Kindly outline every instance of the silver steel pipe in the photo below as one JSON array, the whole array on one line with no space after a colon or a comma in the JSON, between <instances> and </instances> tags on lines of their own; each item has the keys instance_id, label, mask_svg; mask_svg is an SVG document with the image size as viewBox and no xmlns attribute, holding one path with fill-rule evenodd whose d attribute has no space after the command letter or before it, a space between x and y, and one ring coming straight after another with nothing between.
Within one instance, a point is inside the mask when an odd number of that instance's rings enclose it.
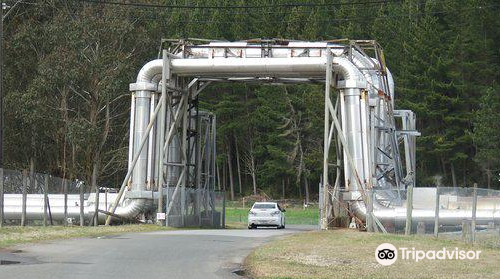
<instances>
[{"instance_id":1,"label":"silver steel pipe","mask_svg":"<svg viewBox=\"0 0 500 279\"><path fill-rule=\"evenodd\" d=\"M274 48L270 57L261 57L261 49L244 42L231 43L218 42L198 47L190 47L190 53L174 54L169 61L172 75L188 77L223 78L234 80L280 78L300 82L307 82L311 79L324 80L327 67L327 47L331 47L333 55L332 68L335 74L340 78L335 86L342 89L340 106L343 132L347 142L346 148L352 156L354 167L358 172L362 183L369 183L373 175L372 165L368 162L375 160L369 151L380 143L389 143L389 137L383 133L376 135L377 139L370 141L373 135L370 131L368 107L374 106L375 114L383 121L394 121L385 117L390 103L378 96L378 90L390 91L390 102L394 102L394 83L391 75L388 71L387 85L380 79L380 75L373 71L367 70L375 61L355 50L348 56L342 48L325 42L289 42L289 48L282 46ZM133 155L139 155L132 176L131 191L145 191L148 171L148 157L151 161L151 143L141 150L140 141L144 138L151 111L151 92L157 91L163 68L163 59L156 59L145 64L138 74L136 83L130 88L133 93L131 108L129 169L131 167ZM150 209L154 200L142 198L122 198L116 206L116 214L130 219ZM390 221L403 222L407 216L405 206L386 206L379 202L374 202L374 214L382 221ZM28 195L27 208L27 219L41 219L43 212L43 195ZM470 218L470 211L441 209L440 214L442 224L459 224L463 218ZM6 196L6 218L16 219L20 216L21 200L18 196ZM362 191L352 168L344 159L345 179L346 183L354 193ZM482 224L500 218L500 211L481 208L477 213L477 223ZM49 195L53 218L57 219L64 218L64 206L61 207L61 195ZM174 137L169 147L166 162L181 162L179 138ZM414 209L413 214L414 221L434 222L434 208L428 209ZM80 205L78 196L68 195L68 216L78 218ZM360 219L365 219L366 209L364 202L360 201L351 202L351 208ZM95 196L90 195L85 202L84 215L88 217L93 215ZM168 170L167 184L178 185L182 174ZM309 57L299 57L305 48L313 48L308 50ZM363 89L368 91L370 99L364 99ZM99 220L104 221L104 215L99 214ZM107 197L113 201L117 194ZM389 186L382 180L379 185ZM386 157L378 160L388 162ZM227 58L227 52L234 54ZM219 48L211 50L211 46Z\"/></svg>"},{"instance_id":2,"label":"silver steel pipe","mask_svg":"<svg viewBox=\"0 0 500 279\"><path fill-rule=\"evenodd\" d=\"M291 78L295 77L324 79L326 67L326 57L302 57L298 58L216 58L208 59L204 58L174 59L170 60L172 73L180 76L217 77L278 77ZM346 84L341 87L366 87L366 80L361 72L354 64L344 57L337 56L333 58L333 69L344 78ZM139 73L137 82L149 82L161 73L162 63L162 59L157 59L147 63Z\"/></svg>"},{"instance_id":3,"label":"silver steel pipe","mask_svg":"<svg viewBox=\"0 0 500 279\"><path fill-rule=\"evenodd\" d=\"M147 179L148 148L146 144L140 151L141 140L145 135L146 128L150 120L150 110L151 92L147 91L136 91L135 111L134 140L133 144L134 146L134 155L140 150L139 158L134 168L132 176L132 190L145 190Z\"/></svg>"}]
</instances>

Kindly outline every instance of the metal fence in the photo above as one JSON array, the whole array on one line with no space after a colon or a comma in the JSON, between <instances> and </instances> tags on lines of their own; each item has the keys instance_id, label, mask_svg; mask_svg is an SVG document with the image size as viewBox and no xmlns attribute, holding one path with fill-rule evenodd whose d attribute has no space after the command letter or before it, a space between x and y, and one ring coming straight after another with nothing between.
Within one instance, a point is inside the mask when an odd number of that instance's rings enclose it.
<instances>
[{"instance_id":1,"label":"metal fence","mask_svg":"<svg viewBox=\"0 0 500 279\"><path fill-rule=\"evenodd\" d=\"M41 173L31 173L27 171L0 169L1 180L0 185L0 224L15 225L69 225L82 219L81 225L89 225L94 223L94 217L72 218L52 218L51 206L64 206L66 213L69 207L77 206L83 209L91 207L93 212L96 202L95 187L84 183L84 181L64 179ZM180 227L203 227L222 228L226 225L224 221L225 203L224 193L201 189L186 188L180 187L174 198L175 187L164 188L165 199L171 208L167 223L169 226ZM99 209L102 213L108 211L116 196L116 189L99 187ZM47 214L42 213L34 218L26 218L26 208L35 204L43 207ZM10 218L4 212L15 205L17 211L22 207L22 213ZM151 215L150 208L142 216L145 222L156 220L147 220ZM44 198L47 202L44 205Z\"/></svg>"},{"instance_id":2,"label":"metal fence","mask_svg":"<svg viewBox=\"0 0 500 279\"><path fill-rule=\"evenodd\" d=\"M496 190L472 187L468 188L446 187L439 187L434 192L434 210L435 216L440 216L435 221L434 226L424 226L420 225L420 230L416 233L423 233L427 234L432 233L437 237L441 237L449 239L460 239L467 243L482 242L486 242L490 243L496 247L500 247L500 191ZM452 212L465 211L466 218L462 218L460 223L454 225L450 225L443 221L442 211L448 211ZM417 223L417 231L419 225Z\"/></svg>"},{"instance_id":3,"label":"metal fence","mask_svg":"<svg viewBox=\"0 0 500 279\"><path fill-rule=\"evenodd\" d=\"M412 208L411 214L413 221L411 224L410 233L425 234L435 234L451 232L460 232L464 224L476 222L476 226L477 230L482 230L487 227L494 228L500 225L499 211L500 209L500 191L480 188L437 187L418 187L413 189L412 198L406 190L375 190L374 195L379 203L386 207L392 207L401 208L408 217L406 208L411 204ZM384 226L389 232L396 233L405 233L407 220L401 220L401 211L400 214L394 214L393 218L385 219ZM374 213L377 210L375 206Z\"/></svg>"},{"instance_id":4,"label":"metal fence","mask_svg":"<svg viewBox=\"0 0 500 279\"><path fill-rule=\"evenodd\" d=\"M39 173L31 173L27 171L22 171L3 169L3 181L4 193L13 194L23 194L23 180L25 180L27 194L43 194L46 188L47 194L63 194L65 191L64 187L67 186L67 194L80 194L80 187L84 187L84 193L90 193L91 189L81 181L75 180L64 179L47 174Z\"/></svg>"},{"instance_id":5,"label":"metal fence","mask_svg":"<svg viewBox=\"0 0 500 279\"><path fill-rule=\"evenodd\" d=\"M86 187L83 181L64 179L47 174L31 172L26 170L22 171L4 169L0 169L0 224L23 225L59 224L68 225L68 220L61 221L53 219L51 213L51 202L49 195L53 196L59 194L68 204L68 195L74 197L77 193L83 200L87 200L91 191L90 187ZM41 205L47 210L47 214L41 218L34 220L26 217L26 205L28 198L32 198L41 200ZM6 206L19 208L22 207L23 212L20 218L6 218L5 213ZM48 202L43 206L44 198ZM57 203L61 202L59 197Z\"/></svg>"},{"instance_id":6,"label":"metal fence","mask_svg":"<svg viewBox=\"0 0 500 279\"><path fill-rule=\"evenodd\" d=\"M334 216L351 216L361 209L366 216L366 226L367 230L382 231L398 234L428 234L437 237L461 239L467 242L474 242L487 240L495 243L500 248L500 191L474 187L463 188L453 187L417 187L410 190L397 190L377 189L370 191L353 191L336 194L333 204ZM359 225L359 220L354 219L349 220L352 227L357 220ZM375 217L370 220L370 211L374 213ZM337 222L341 226L348 225ZM334 218L332 222L338 221Z\"/></svg>"}]
</instances>

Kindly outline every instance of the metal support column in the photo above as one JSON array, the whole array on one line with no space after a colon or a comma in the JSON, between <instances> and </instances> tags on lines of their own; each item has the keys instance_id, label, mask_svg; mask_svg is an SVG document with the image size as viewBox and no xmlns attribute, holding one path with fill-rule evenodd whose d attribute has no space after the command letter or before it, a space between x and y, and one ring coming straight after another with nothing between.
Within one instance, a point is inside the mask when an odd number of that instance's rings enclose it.
<instances>
[{"instance_id":1,"label":"metal support column","mask_svg":"<svg viewBox=\"0 0 500 279\"><path fill-rule=\"evenodd\" d=\"M188 130L187 132L188 123L189 97L190 99L189 92L185 92L182 94L186 94L182 108L182 120L181 149L183 170L184 174L182 178L181 193L181 226L184 227L185 225L186 205L186 184L188 180L187 178L189 175L189 169L188 162L189 164L188 151Z\"/></svg>"},{"instance_id":2,"label":"metal support column","mask_svg":"<svg viewBox=\"0 0 500 279\"><path fill-rule=\"evenodd\" d=\"M325 84L325 92L324 115L324 143L323 172L322 181L323 189L322 194L320 198L322 201L320 210L321 212L321 219L320 228L325 231L328 227L328 212L327 208L329 191L328 192L329 185L328 174L329 152L330 143L329 138L330 130L329 119L330 113L328 105L331 101L330 99L332 78L332 54L330 49L328 47L327 52L326 79Z\"/></svg>"},{"instance_id":3,"label":"metal support column","mask_svg":"<svg viewBox=\"0 0 500 279\"><path fill-rule=\"evenodd\" d=\"M167 50L163 50L163 64L162 79L161 96L162 94L161 103L161 107L159 115L159 130L157 134L159 138L158 142L162 145L164 141L165 131L166 104L167 88L167 80L170 80L170 65ZM157 159L158 167L158 175L157 173L158 180L157 184L158 190L158 213L162 216L164 212L163 193L163 167L164 157L163 148L159 148L158 161ZM163 226L166 224L165 220L158 220L158 223Z\"/></svg>"}]
</instances>

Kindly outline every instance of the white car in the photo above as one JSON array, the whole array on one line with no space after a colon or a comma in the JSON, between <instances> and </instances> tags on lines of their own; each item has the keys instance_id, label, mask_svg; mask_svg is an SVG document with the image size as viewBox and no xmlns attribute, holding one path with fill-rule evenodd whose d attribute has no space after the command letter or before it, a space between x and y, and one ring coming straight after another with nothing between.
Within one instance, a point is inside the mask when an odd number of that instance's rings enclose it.
<instances>
[{"instance_id":1,"label":"white car","mask_svg":"<svg viewBox=\"0 0 500 279\"><path fill-rule=\"evenodd\" d=\"M248 214L248 229L253 229L258 226L262 226L275 227L278 229L285 229L285 210L280 207L277 202L255 202Z\"/></svg>"}]
</instances>

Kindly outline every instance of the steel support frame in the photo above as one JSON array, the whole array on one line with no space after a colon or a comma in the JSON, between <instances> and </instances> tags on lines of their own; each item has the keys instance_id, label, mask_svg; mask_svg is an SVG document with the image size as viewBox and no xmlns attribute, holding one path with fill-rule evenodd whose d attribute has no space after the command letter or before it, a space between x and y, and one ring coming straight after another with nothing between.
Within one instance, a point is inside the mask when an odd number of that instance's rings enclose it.
<instances>
[{"instance_id":1,"label":"steel support frame","mask_svg":"<svg viewBox=\"0 0 500 279\"><path fill-rule=\"evenodd\" d=\"M420 135L420 133L416 131L416 116L414 112L410 110L394 110L394 117L401 118L401 130L397 131L397 136L398 142L403 139L405 158L405 166L406 172L404 178L405 184L415 186L416 176L416 137Z\"/></svg>"},{"instance_id":2,"label":"steel support frame","mask_svg":"<svg viewBox=\"0 0 500 279\"><path fill-rule=\"evenodd\" d=\"M363 148L367 153L362 155L373 159L362 164L355 164L352 154L350 154L345 136L345 119L339 119L337 110L340 109L342 118L345 118L344 94L353 88L343 89L337 88L337 77L333 78L332 52L328 48L327 67L325 77L325 105L324 142L323 172L322 179L324 189L321 199L323 205L320 209L321 217L320 228L327 229L331 203L330 194L331 190L329 180L330 148L332 140L337 141L337 175L333 192L337 193L342 186L340 176L341 172L350 171L352 180L343 185L345 190L349 190L349 183L356 183L361 192L360 198L366 203L365 189L377 186L376 174L382 175L383 179L394 180L394 187L401 188L402 172L398 167L399 163L398 139L396 134L388 81L383 56L375 46L378 64L374 63L373 68L379 72L379 81L385 92L379 92L379 98L373 98L380 103L373 104L368 92L361 88L357 88L362 99L362 105L370 108L360 112L365 113L363 120L370 119L361 124L364 141ZM199 122L199 116L195 108L197 97L204 88L214 81L231 81L229 80L205 78L201 79L195 78L190 80L184 77L170 76L163 74L162 79L162 103L166 100L165 111L160 113L162 119L166 119L166 130L161 129L161 122L151 131L149 136L157 141L162 142L157 131L165 131L166 136L163 141L163 155L156 152L161 158L148 157L155 161L156 188L161 191L163 184L160 178L166 175L174 169L180 174L172 197L167 193L167 216L175 200L181 187L181 203L185 202L185 188L191 186L201 190L202 177L201 150L201 128L196 124L196 129L191 129L191 119L196 118L195 124ZM177 163L168 162L168 146L174 137L180 138L179 142L181 153L181 160ZM331 98L331 87L338 89L340 98L334 108ZM215 162L211 167L213 186L215 185ZM187 206L182 204L182 219L184 223ZM215 115L211 134L215 140ZM196 213L200 216L200 204L195 205ZM341 168L342 162L339 150L343 153L344 169ZM168 61L164 66L164 73L168 71ZM168 60L169 55L164 52L164 60ZM380 147L380 142L391 143ZM215 141L214 139L213 155L215 159ZM371 174L372 179L367 178L367 172ZM159 211L163 210L161 205ZM154 116L149 119L154 120Z\"/></svg>"},{"instance_id":3,"label":"steel support frame","mask_svg":"<svg viewBox=\"0 0 500 279\"><path fill-rule=\"evenodd\" d=\"M332 137L330 131L333 132L333 128L330 128L330 111L328 105L331 101L332 75L332 61L333 57L330 49L327 49L328 53L327 56L326 75L325 79L324 108L324 132L323 167L322 183L320 191L321 196L320 209L320 229L324 230L328 229L328 220L330 211L328 206L329 202L329 157L331 141Z\"/></svg>"},{"instance_id":4,"label":"steel support frame","mask_svg":"<svg viewBox=\"0 0 500 279\"><path fill-rule=\"evenodd\" d=\"M143 123L145 127L140 138L130 131L129 165L127 174L123 182L117 197L111 208L110 213L114 214L118 205L123 199L125 190L133 191L132 182L132 177L140 156L148 158L144 165L147 169L145 182L147 191L151 191L151 198L155 197L153 192L158 191L158 204L157 213L166 213L165 220L156 220L159 225L168 225L168 216L176 199L179 195L180 187L181 221L183 226L188 207L185 203L186 199L186 187L202 189L196 185L201 185L200 152L201 139L197 101L199 93L211 83L210 81L201 81L197 79L188 80L171 74L170 67L170 56L167 50L162 50L163 66L161 82L159 87L160 92L152 88L132 89L131 108L132 116L130 126L131 131L135 131L136 119L136 108L137 98L147 98L149 102L149 114L147 126ZM213 190L215 181L215 116L211 115L207 123L210 139L204 139L212 141L209 145L208 167L206 173L210 180L207 190ZM170 186L164 183L170 172L177 173L177 181L171 198L168 191L163 193L164 186ZM181 158L180 162L169 162L169 148L174 140L176 137ZM193 204L200 219L200 204ZM106 225L111 222L110 214L106 220Z\"/></svg>"},{"instance_id":5,"label":"steel support frame","mask_svg":"<svg viewBox=\"0 0 500 279\"><path fill-rule=\"evenodd\" d=\"M389 96L389 87L386 73L383 69L383 64L378 57L379 65L375 64L373 69L379 72L380 82L386 92L379 92L377 98L370 99L369 91L361 88L353 91L359 90L360 113L364 122L359 123L361 133L360 138L363 151L363 162L356 164L352 155L347 148L346 133L346 122L353 120L347 119L345 106L346 90L339 87L338 103L333 107L331 99L331 89L334 85L332 81L331 52L329 51L327 58L327 67L325 81L325 108L324 131L324 150L322 182L325 187L321 190L320 229L328 229L328 219L331 213L329 200L335 204L338 200L337 194L340 190L349 191L350 187L349 183L356 183L361 192L354 194L368 206L372 207L372 205L376 198L373 187L377 187L377 176L394 181L394 186L398 191L405 186L400 182L403 180L402 171L399 167L400 157L394 117L391 100ZM329 182L330 148L332 141L336 137L337 154L335 186L331 190ZM386 230L371 211L367 217L367 222L370 226L369 230ZM341 185L340 174L343 170L345 174L345 185ZM341 169L342 162L340 154L342 151L346 169ZM349 171L353 172L355 181L349 181ZM380 142L391 143L385 146L380 146ZM340 117L338 117L338 110L340 106ZM353 89L347 89L349 93ZM371 191L365 193L366 189Z\"/></svg>"},{"instance_id":6,"label":"steel support frame","mask_svg":"<svg viewBox=\"0 0 500 279\"><path fill-rule=\"evenodd\" d=\"M181 173L177 178L178 182L171 197L167 195L166 223L168 226L168 221L172 208L175 203L177 198L180 198L180 210L181 226L185 226L187 214L193 213L197 216L199 225L202 226L201 217L202 198L204 198L208 201L210 197L201 197L202 190L210 191L215 189L214 185L215 181L215 116L209 114L203 120L200 116L200 112L198 106L198 94L211 82L201 82L196 78L188 81L184 78L174 77L171 78L176 80L175 84L170 83L170 86L178 89L169 93L167 107L167 116L173 117L166 117L167 121L168 133L164 141L163 148L165 153L164 158L168 158L169 147L173 138L177 136L178 140L181 160L179 163L167 161L162 164L166 176L170 172ZM195 202L187 204L186 201L190 200L187 195L187 188L192 189L196 189L196 197ZM202 137L202 128L209 132L202 141L209 143L205 145L204 151L208 155L203 157L201 153ZM202 173L207 181L202 189ZM210 205L204 205L207 212ZM202 169L203 165L207 166L204 171ZM192 207L192 212L188 212L191 205Z\"/></svg>"},{"instance_id":7,"label":"steel support frame","mask_svg":"<svg viewBox=\"0 0 500 279\"><path fill-rule=\"evenodd\" d=\"M348 148L346 137L343 131L345 131L345 119L339 120L337 114L337 104L334 108L331 98L331 91L332 87L337 88L333 81L333 55L330 49L327 49L327 59L325 83L324 118L324 135L323 166L322 185L320 185L321 200L320 213L320 229L324 230L328 230L328 220L331 216L331 201L335 199L337 184L334 188L334 192L330 188L329 179L330 149L334 133L341 147L344 159L349 170L355 178L351 183L356 183L360 190L360 195L365 204L367 198L364 192L368 184L360 178L360 171L356 166L355 162L351 153ZM339 101L342 111L341 115L345 117L344 108L344 89L339 89ZM363 91L359 87L352 90ZM337 178L339 173L339 169L337 167ZM339 183L337 179L335 184ZM336 154L338 158L340 154ZM337 158L337 164L339 161Z\"/></svg>"}]
</instances>

